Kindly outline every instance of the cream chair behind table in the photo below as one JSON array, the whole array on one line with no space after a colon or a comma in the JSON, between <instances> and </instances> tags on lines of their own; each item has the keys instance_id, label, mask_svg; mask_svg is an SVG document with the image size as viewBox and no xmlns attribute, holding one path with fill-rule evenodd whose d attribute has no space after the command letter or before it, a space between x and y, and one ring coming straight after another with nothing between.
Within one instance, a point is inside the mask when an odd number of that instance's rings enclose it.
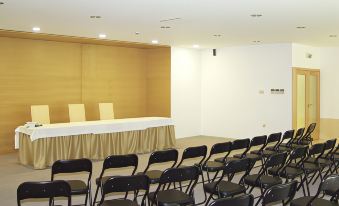
<instances>
[{"instance_id":1,"label":"cream chair behind table","mask_svg":"<svg viewBox=\"0 0 339 206\"><path fill-rule=\"evenodd\" d=\"M49 107L48 105L31 105L31 116L32 122L36 122L42 124L50 124Z\"/></svg>"},{"instance_id":2,"label":"cream chair behind table","mask_svg":"<svg viewBox=\"0 0 339 206\"><path fill-rule=\"evenodd\" d=\"M114 119L114 116L113 103L99 103L99 110L100 116L100 120L107 120Z\"/></svg>"},{"instance_id":3,"label":"cream chair behind table","mask_svg":"<svg viewBox=\"0 0 339 206\"><path fill-rule=\"evenodd\" d=\"M79 122L86 121L85 110L84 104L68 104L69 112L69 116L70 122Z\"/></svg>"}]
</instances>

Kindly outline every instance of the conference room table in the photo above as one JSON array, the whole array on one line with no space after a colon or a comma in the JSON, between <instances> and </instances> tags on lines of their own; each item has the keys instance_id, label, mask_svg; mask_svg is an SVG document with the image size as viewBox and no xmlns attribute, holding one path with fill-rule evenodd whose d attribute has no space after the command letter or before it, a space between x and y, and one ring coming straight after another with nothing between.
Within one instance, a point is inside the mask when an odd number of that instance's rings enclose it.
<instances>
[{"instance_id":1,"label":"conference room table","mask_svg":"<svg viewBox=\"0 0 339 206\"><path fill-rule=\"evenodd\" d=\"M56 160L63 159L67 159L88 158L94 160L102 160L110 155L116 155L136 153L145 153L175 147L175 134L173 122L170 118L158 117L141 117L139 118L133 118L93 121L64 123L46 124L38 127L20 126L15 130L15 148L19 150L19 162L24 165L31 166L35 169L43 169L52 165Z\"/></svg>"}]
</instances>

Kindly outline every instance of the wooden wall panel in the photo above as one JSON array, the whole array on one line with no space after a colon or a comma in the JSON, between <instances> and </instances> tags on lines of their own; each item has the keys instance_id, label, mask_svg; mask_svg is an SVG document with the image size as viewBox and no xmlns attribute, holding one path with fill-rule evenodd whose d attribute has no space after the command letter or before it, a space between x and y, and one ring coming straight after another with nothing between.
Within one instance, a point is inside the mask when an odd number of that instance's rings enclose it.
<instances>
[{"instance_id":1,"label":"wooden wall panel","mask_svg":"<svg viewBox=\"0 0 339 206\"><path fill-rule=\"evenodd\" d=\"M67 104L69 102L81 100L81 49L80 44L54 42L48 41L30 40L0 37L0 146L0 153L13 151L14 139L14 129L18 126L30 120L30 105L35 104L50 104L51 116L51 122L63 122L68 121Z\"/></svg>"},{"instance_id":2,"label":"wooden wall panel","mask_svg":"<svg viewBox=\"0 0 339 206\"><path fill-rule=\"evenodd\" d=\"M171 89L170 91L171 83L171 52L170 48L159 48L155 49L149 49L147 52L147 116L154 116L171 117Z\"/></svg>"},{"instance_id":3,"label":"wooden wall panel","mask_svg":"<svg viewBox=\"0 0 339 206\"><path fill-rule=\"evenodd\" d=\"M114 106L115 118L139 117L146 116L146 56L145 49L127 48L96 45L83 45L82 55L83 53L83 93L82 91L83 101L86 105L87 116L90 120L95 119L99 119L98 102L113 102Z\"/></svg>"}]
</instances>

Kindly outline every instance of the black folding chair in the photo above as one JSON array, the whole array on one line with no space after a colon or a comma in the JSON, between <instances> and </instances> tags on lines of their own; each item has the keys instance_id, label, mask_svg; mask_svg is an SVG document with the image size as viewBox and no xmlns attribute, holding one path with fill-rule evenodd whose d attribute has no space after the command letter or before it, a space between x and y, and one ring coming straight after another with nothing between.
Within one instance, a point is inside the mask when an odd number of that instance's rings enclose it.
<instances>
[{"instance_id":1,"label":"black folding chair","mask_svg":"<svg viewBox=\"0 0 339 206\"><path fill-rule=\"evenodd\" d=\"M150 156L149 159L148 164L143 172L137 173L140 174L144 174L148 176L151 184L155 184L159 182L160 180L161 174L162 176L163 171L159 170L149 170L150 166L155 164L162 163L173 162L173 164L168 168L172 168L176 165L178 158L178 151L175 149L169 149L171 150L157 151L153 152Z\"/></svg>"},{"instance_id":2,"label":"black folding chair","mask_svg":"<svg viewBox=\"0 0 339 206\"><path fill-rule=\"evenodd\" d=\"M312 134L314 131L316 127L316 123L313 123L309 125L305 133L302 137L302 138L299 139L298 144L301 145L307 145L311 144L312 146L313 137L312 139Z\"/></svg>"},{"instance_id":3,"label":"black folding chair","mask_svg":"<svg viewBox=\"0 0 339 206\"><path fill-rule=\"evenodd\" d=\"M302 186L303 192L303 194L306 195L306 193L304 185L306 181L307 176L305 174L304 176L303 163L304 161L307 156L308 147L306 146L302 146L304 147L299 147L291 151L291 152L286 163L281 169L278 167L274 167L268 170L269 175L284 177L286 181L285 180L286 184L289 180L295 180L296 178L300 178L300 183L297 189L297 192Z\"/></svg>"},{"instance_id":4,"label":"black folding chair","mask_svg":"<svg viewBox=\"0 0 339 206\"><path fill-rule=\"evenodd\" d=\"M253 206L254 200L254 199L253 195L249 194L244 195L230 198L224 198L213 201L209 206L245 206Z\"/></svg>"},{"instance_id":5,"label":"black folding chair","mask_svg":"<svg viewBox=\"0 0 339 206\"><path fill-rule=\"evenodd\" d=\"M227 163L226 164L223 170L223 173L221 177L215 182L209 182L211 183L204 184L203 189L204 187L205 196L206 198L206 193L209 193L209 196L207 200L206 205L208 204L213 197L213 196L217 196L217 198L233 197L233 196L241 194L246 192L246 188L243 183L244 177L248 175L253 167L253 163L250 159L246 158L241 159L233 160L232 160ZM239 173L243 173L243 174L240 179L237 183L232 182L233 177ZM223 179L227 176L227 181Z\"/></svg>"},{"instance_id":6,"label":"black folding chair","mask_svg":"<svg viewBox=\"0 0 339 206\"><path fill-rule=\"evenodd\" d=\"M289 130L287 131L283 134L282 139L280 143L277 148L277 151L282 152L287 151L285 152L289 152L293 149L291 147L294 135L295 130Z\"/></svg>"},{"instance_id":7,"label":"black folding chair","mask_svg":"<svg viewBox=\"0 0 339 206\"><path fill-rule=\"evenodd\" d=\"M57 197L66 197L68 202L67 206L71 206L71 188L69 184L65 181L61 180L57 180L55 181L33 182L25 182L19 185L18 189L17 190L17 206L21 206L21 202L22 200L40 198L49 198L49 206L53 205L52 204L52 199L56 198Z\"/></svg>"},{"instance_id":8,"label":"black folding chair","mask_svg":"<svg viewBox=\"0 0 339 206\"><path fill-rule=\"evenodd\" d=\"M269 135L266 142L264 149L265 150L259 151L261 150L256 150L252 151L252 153L257 154L261 156L261 158L266 158L272 155L273 154L277 153L277 150L281 139L282 133L280 132L278 133L274 133ZM268 147L268 145L273 145L270 147Z\"/></svg>"},{"instance_id":9,"label":"black folding chair","mask_svg":"<svg viewBox=\"0 0 339 206\"><path fill-rule=\"evenodd\" d=\"M200 174L198 166L187 166L189 167L174 168L170 168L164 171L160 178L159 184L155 192L148 193L148 198L150 202L149 206L150 205L164 206L167 205L195 205L195 200L193 191L197 183ZM181 187L183 182L188 182L189 187ZM174 187L174 185L179 185L179 187Z\"/></svg>"},{"instance_id":10,"label":"black folding chair","mask_svg":"<svg viewBox=\"0 0 339 206\"><path fill-rule=\"evenodd\" d=\"M250 139L237 139L232 142L231 149L232 152L239 150L244 150L243 153L239 154L236 154L232 157L220 158L216 158L215 161L223 163L225 163L232 160L239 159L238 156L240 156L240 158L244 158L248 148L249 148L250 143Z\"/></svg>"},{"instance_id":11,"label":"black folding chair","mask_svg":"<svg viewBox=\"0 0 339 206\"><path fill-rule=\"evenodd\" d=\"M89 202L91 206L92 201L91 194L91 184L92 168L92 164L91 160L87 159L75 159L73 160L57 160L57 161L53 163L51 173L51 181L55 180L55 176L59 174L72 173L77 173L84 172L88 173L88 177L86 182L85 182L81 180L64 180L70 185L71 189L71 194L74 195L86 195L85 200L85 205L87 205L88 199L89 197Z\"/></svg>"},{"instance_id":12,"label":"black folding chair","mask_svg":"<svg viewBox=\"0 0 339 206\"><path fill-rule=\"evenodd\" d=\"M99 177L96 180L96 184L97 186L95 196L93 201L93 205L95 205L99 189L102 188L102 187L106 180L107 180L113 176L114 175L105 175L105 174L109 169L120 168L132 167L132 170L131 175L134 175L138 166L138 156L134 154L129 154L127 155L115 155L109 156L104 160L102 170Z\"/></svg>"},{"instance_id":13,"label":"black folding chair","mask_svg":"<svg viewBox=\"0 0 339 206\"><path fill-rule=\"evenodd\" d=\"M201 158L199 162L193 164L189 164L189 166L194 165L201 166L206 157L207 151L207 146L205 145L201 145L203 146L190 147L186 148L183 153L182 156L181 160L176 167L183 167L188 165L183 165L184 162L189 159L200 158Z\"/></svg>"},{"instance_id":14,"label":"black folding chair","mask_svg":"<svg viewBox=\"0 0 339 206\"><path fill-rule=\"evenodd\" d=\"M323 180L319 186L317 193L313 196L306 196L302 197L292 200L290 205L293 206L311 206L309 205L316 206L326 206L331 205L329 206L334 206L338 205L337 200L339 192L339 175L330 175ZM328 195L332 196L330 200L322 199L323 196L324 198L324 195ZM321 193L323 193L322 197L319 197Z\"/></svg>"},{"instance_id":15,"label":"black folding chair","mask_svg":"<svg viewBox=\"0 0 339 206\"><path fill-rule=\"evenodd\" d=\"M256 161L261 160L262 160L261 155L255 154L250 152L250 150L254 147L259 147L259 151L263 151L264 148L266 143L267 137L266 135L262 136L257 136L252 138L250 142L250 146L248 147L247 151L246 151L242 154L238 154L234 155L234 157L239 158L243 158L245 157L251 159L251 161L255 163Z\"/></svg>"},{"instance_id":16,"label":"black folding chair","mask_svg":"<svg viewBox=\"0 0 339 206\"><path fill-rule=\"evenodd\" d=\"M253 192L252 191L255 187L260 188L261 194L257 203L258 204L263 197L265 191L269 188L273 186L278 184L282 184L282 179L278 176L276 176L266 175L268 170L274 167L277 167L278 174L280 170L284 165L287 157L287 153L283 152L285 153L280 153L274 154L268 157L263 166L258 173L259 174L253 174L247 175L244 179L244 183L250 187L249 193Z\"/></svg>"},{"instance_id":17,"label":"black folding chair","mask_svg":"<svg viewBox=\"0 0 339 206\"><path fill-rule=\"evenodd\" d=\"M211 149L210 153L206 160L201 167L202 171L205 171L207 175L208 182L214 181L218 174L223 168L224 167L224 163L214 161L210 161L211 158L216 155L224 155L224 158L225 160L231 151L231 147L232 143L230 142L225 142L223 143L218 143L213 145ZM214 172L215 174L213 178L211 180L210 175L211 172Z\"/></svg>"},{"instance_id":18,"label":"black folding chair","mask_svg":"<svg viewBox=\"0 0 339 206\"><path fill-rule=\"evenodd\" d=\"M137 198L140 191L144 191L143 197L140 205L145 205L146 198L148 194L150 185L149 178L145 175L134 175L130 176L126 176L112 177L105 182L103 186L102 197L98 205L103 206L138 206ZM115 193L123 193L127 194L122 198L116 199L106 199L108 195ZM131 191L133 198L128 200L128 196Z\"/></svg>"},{"instance_id":19,"label":"black folding chair","mask_svg":"<svg viewBox=\"0 0 339 206\"><path fill-rule=\"evenodd\" d=\"M296 133L294 138L293 138L291 147L294 148L298 146L299 146L298 143L300 141L304 134L305 128L299 128Z\"/></svg>"},{"instance_id":20,"label":"black folding chair","mask_svg":"<svg viewBox=\"0 0 339 206\"><path fill-rule=\"evenodd\" d=\"M281 202L283 206L287 206L293 199L297 190L297 186L298 182L294 180L288 183L276 185L273 186L268 189L263 196L262 203L263 206L281 201Z\"/></svg>"}]
</instances>

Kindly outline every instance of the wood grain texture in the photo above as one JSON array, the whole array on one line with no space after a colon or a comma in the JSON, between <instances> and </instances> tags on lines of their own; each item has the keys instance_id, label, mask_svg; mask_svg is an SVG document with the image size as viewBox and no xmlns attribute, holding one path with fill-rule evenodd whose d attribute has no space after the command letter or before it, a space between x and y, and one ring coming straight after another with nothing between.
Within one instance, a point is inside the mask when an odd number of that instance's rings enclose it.
<instances>
[{"instance_id":1,"label":"wood grain texture","mask_svg":"<svg viewBox=\"0 0 339 206\"><path fill-rule=\"evenodd\" d=\"M125 47L109 46L94 44L86 44L63 41L40 40L21 38L0 37L0 153L6 153L14 151L14 131L16 127L30 120L30 105L49 105L51 123L69 122L67 104L81 103L85 104L87 120L99 120L98 102L113 102L116 118L151 116L170 116L170 48L141 48L137 45L135 49L129 45Z\"/></svg>"},{"instance_id":2,"label":"wood grain texture","mask_svg":"<svg viewBox=\"0 0 339 206\"><path fill-rule=\"evenodd\" d=\"M147 116L152 116L171 117L171 89L170 91L171 85L171 52L170 48L160 48L156 49L149 49L147 53Z\"/></svg>"}]
</instances>

